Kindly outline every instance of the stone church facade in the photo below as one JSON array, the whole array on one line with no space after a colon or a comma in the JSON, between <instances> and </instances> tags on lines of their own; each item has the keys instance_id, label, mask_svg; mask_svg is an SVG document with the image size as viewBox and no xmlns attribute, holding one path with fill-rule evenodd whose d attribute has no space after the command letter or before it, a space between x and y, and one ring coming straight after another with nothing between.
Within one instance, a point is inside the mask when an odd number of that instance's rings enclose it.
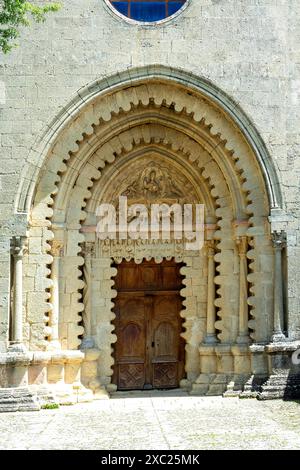
<instances>
[{"instance_id":1,"label":"stone church facade","mask_svg":"<svg viewBox=\"0 0 300 470\"><path fill-rule=\"evenodd\" d=\"M7 57L1 57L1 147L0 164L1 186L0 211L0 410L38 409L50 403L73 403L106 397L117 390L181 387L192 394L269 398L300 396L300 375L297 352L300 344L299 192L300 92L299 62L300 6L296 0L190 0L174 3L169 18L143 22L116 10L117 3L106 0L65 0L61 11L48 18L47 22L24 32L20 46ZM96 235L98 205L115 201L125 195L134 202L182 203L186 202L205 205L203 249L190 251L179 240L102 240Z\"/></svg>"}]
</instances>

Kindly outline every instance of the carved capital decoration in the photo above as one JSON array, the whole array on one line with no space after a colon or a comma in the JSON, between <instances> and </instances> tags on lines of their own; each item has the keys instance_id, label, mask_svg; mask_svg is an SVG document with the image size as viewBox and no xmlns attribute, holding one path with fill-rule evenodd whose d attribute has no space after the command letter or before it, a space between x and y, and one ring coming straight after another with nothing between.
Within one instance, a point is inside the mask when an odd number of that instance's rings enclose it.
<instances>
[{"instance_id":1,"label":"carved capital decoration","mask_svg":"<svg viewBox=\"0 0 300 470\"><path fill-rule=\"evenodd\" d=\"M22 259L25 253L27 253L28 249L28 239L25 237L14 237L13 240L11 251L12 255L16 258Z\"/></svg>"},{"instance_id":2,"label":"carved capital decoration","mask_svg":"<svg viewBox=\"0 0 300 470\"><path fill-rule=\"evenodd\" d=\"M63 244L62 242L57 240L53 240L51 244L51 253L53 257L58 257L62 256Z\"/></svg>"},{"instance_id":3,"label":"carved capital decoration","mask_svg":"<svg viewBox=\"0 0 300 470\"><path fill-rule=\"evenodd\" d=\"M286 247L286 232L282 231L278 232L279 231L276 231L272 232L272 240L273 246L275 249L276 250L281 250Z\"/></svg>"},{"instance_id":4,"label":"carved capital decoration","mask_svg":"<svg viewBox=\"0 0 300 470\"><path fill-rule=\"evenodd\" d=\"M236 242L238 250L239 256L242 258L246 257L247 252L249 243L248 238L247 236L240 236L236 238Z\"/></svg>"},{"instance_id":5,"label":"carved capital decoration","mask_svg":"<svg viewBox=\"0 0 300 470\"><path fill-rule=\"evenodd\" d=\"M86 242L85 244L84 242L82 249L82 253L85 258L90 258L94 256L95 252L95 243L93 242Z\"/></svg>"},{"instance_id":6,"label":"carved capital decoration","mask_svg":"<svg viewBox=\"0 0 300 470\"><path fill-rule=\"evenodd\" d=\"M207 256L210 258L215 256L216 245L216 241L214 240L207 240L205 243L206 253L207 251Z\"/></svg>"}]
</instances>

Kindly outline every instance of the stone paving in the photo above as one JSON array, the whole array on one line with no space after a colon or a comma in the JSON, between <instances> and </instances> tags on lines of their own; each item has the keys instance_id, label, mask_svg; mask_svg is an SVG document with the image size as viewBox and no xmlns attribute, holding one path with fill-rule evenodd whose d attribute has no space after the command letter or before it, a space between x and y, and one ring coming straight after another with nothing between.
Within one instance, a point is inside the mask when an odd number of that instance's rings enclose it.
<instances>
[{"instance_id":1,"label":"stone paving","mask_svg":"<svg viewBox=\"0 0 300 470\"><path fill-rule=\"evenodd\" d=\"M233 398L188 396L181 392L152 392L138 393L115 394L113 399L61 408L56 410L44 410L40 412L10 413L0 414L0 449L99 449L119 450L150 449L154 450L165 449L183 450L190 449L300 449L300 404L296 402L244 400Z\"/></svg>"}]
</instances>

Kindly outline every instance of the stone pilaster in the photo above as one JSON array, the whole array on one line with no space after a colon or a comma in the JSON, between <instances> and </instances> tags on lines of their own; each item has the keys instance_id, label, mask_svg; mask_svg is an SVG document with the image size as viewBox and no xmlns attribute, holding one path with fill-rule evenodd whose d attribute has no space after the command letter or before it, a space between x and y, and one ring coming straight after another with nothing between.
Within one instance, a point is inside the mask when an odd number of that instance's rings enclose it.
<instances>
[{"instance_id":1,"label":"stone pilaster","mask_svg":"<svg viewBox=\"0 0 300 470\"><path fill-rule=\"evenodd\" d=\"M273 331L272 342L281 342L286 340L284 333L284 313L283 290L282 263L282 251L286 244L286 235L284 231L279 232L275 231L272 234L272 239L275 252L274 280L274 316Z\"/></svg>"},{"instance_id":2,"label":"stone pilaster","mask_svg":"<svg viewBox=\"0 0 300 470\"><path fill-rule=\"evenodd\" d=\"M52 282L51 295L51 300L52 308L49 321L51 330L49 349L54 350L61 349L61 345L59 339L59 319L60 303L59 288L60 266L60 259L62 255L63 245L61 241L53 240L51 248L51 253L53 257L53 261L51 267L51 278Z\"/></svg>"},{"instance_id":3,"label":"stone pilaster","mask_svg":"<svg viewBox=\"0 0 300 470\"><path fill-rule=\"evenodd\" d=\"M23 343L23 257L26 247L26 237L15 237L13 240L12 252L13 258L13 274L14 278L13 285L13 297L11 334L9 350L18 352L22 352L26 350L25 346Z\"/></svg>"},{"instance_id":4,"label":"stone pilaster","mask_svg":"<svg viewBox=\"0 0 300 470\"><path fill-rule=\"evenodd\" d=\"M215 274L215 263L214 259L215 253L215 240L208 240L206 243L207 259L208 273L207 296L207 317L206 334L204 342L206 344L217 344L217 339L215 326L216 318L215 295L215 286L214 282Z\"/></svg>"},{"instance_id":5,"label":"stone pilaster","mask_svg":"<svg viewBox=\"0 0 300 470\"><path fill-rule=\"evenodd\" d=\"M236 241L238 249L239 259L239 275L240 279L239 284L239 332L237 340L237 343L242 344L248 344L250 341L248 323L248 282L247 277L248 273L247 258L248 244L248 240L247 236L241 236L237 237Z\"/></svg>"},{"instance_id":6,"label":"stone pilaster","mask_svg":"<svg viewBox=\"0 0 300 470\"><path fill-rule=\"evenodd\" d=\"M94 341L92 337L92 301L93 297L92 290L92 261L94 253L94 243L86 243L83 251L85 262L83 267L84 279L85 285L83 291L83 297L84 309L82 314L84 330L84 338L81 345L81 349L88 349L94 347Z\"/></svg>"}]
</instances>

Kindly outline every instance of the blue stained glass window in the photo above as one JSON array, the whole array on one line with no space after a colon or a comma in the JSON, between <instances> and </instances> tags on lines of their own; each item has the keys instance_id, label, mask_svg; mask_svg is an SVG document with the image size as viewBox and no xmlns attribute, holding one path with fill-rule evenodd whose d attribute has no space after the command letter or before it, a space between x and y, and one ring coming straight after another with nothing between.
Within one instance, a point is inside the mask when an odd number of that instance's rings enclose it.
<instances>
[{"instance_id":1,"label":"blue stained glass window","mask_svg":"<svg viewBox=\"0 0 300 470\"><path fill-rule=\"evenodd\" d=\"M170 16L179 11L182 6L186 3L186 0L130 0L124 1L114 0L110 0L111 4L115 7L116 10L127 17L138 21L145 22L153 22L161 20Z\"/></svg>"}]
</instances>

